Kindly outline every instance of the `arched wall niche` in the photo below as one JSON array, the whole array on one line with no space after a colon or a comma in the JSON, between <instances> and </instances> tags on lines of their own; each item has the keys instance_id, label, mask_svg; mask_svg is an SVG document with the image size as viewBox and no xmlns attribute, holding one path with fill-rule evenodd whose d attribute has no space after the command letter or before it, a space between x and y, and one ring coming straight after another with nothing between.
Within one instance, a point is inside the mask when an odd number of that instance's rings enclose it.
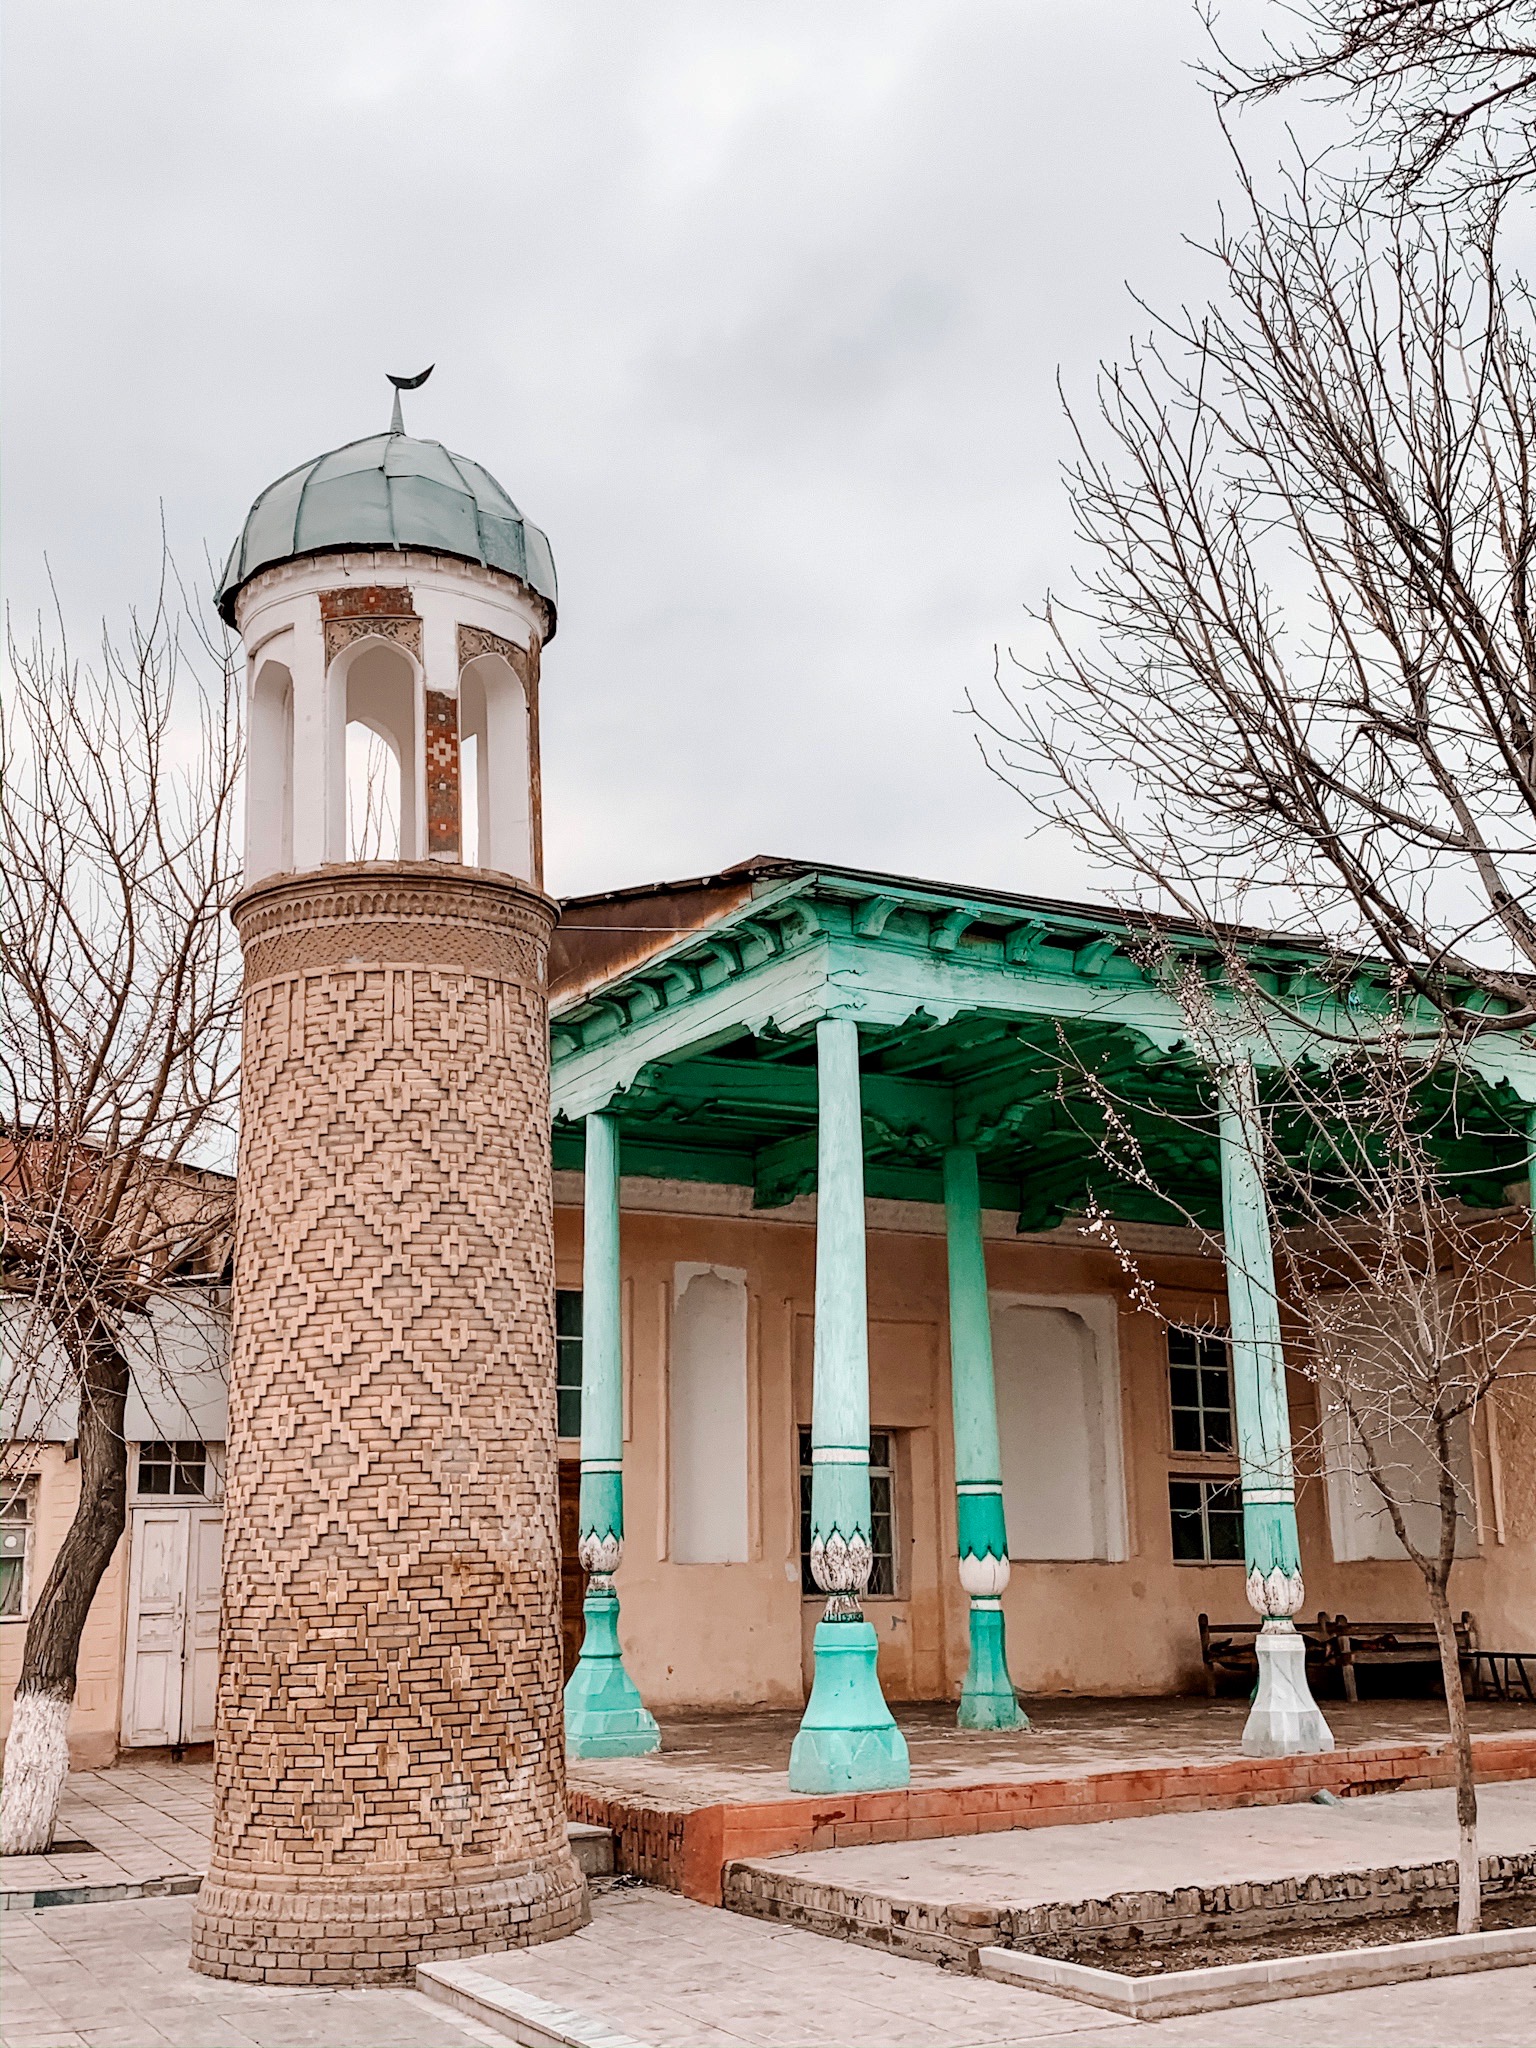
<instances>
[{"instance_id":1,"label":"arched wall niche","mask_svg":"<svg viewBox=\"0 0 1536 2048\"><path fill-rule=\"evenodd\" d=\"M467 863L506 872L526 881L534 879L531 803L531 755L529 705L522 681L504 656L487 652L464 664L460 672L459 714L464 773L461 784L463 809L463 858Z\"/></svg>"},{"instance_id":2,"label":"arched wall niche","mask_svg":"<svg viewBox=\"0 0 1536 2048\"><path fill-rule=\"evenodd\" d=\"M293 869L294 694L292 672L284 659L259 653L252 664L246 785L245 876L247 884L268 875Z\"/></svg>"},{"instance_id":3,"label":"arched wall niche","mask_svg":"<svg viewBox=\"0 0 1536 2048\"><path fill-rule=\"evenodd\" d=\"M369 635L340 652L331 668L330 689L332 743L327 839L330 860L422 858L419 804L421 705L421 677L418 663L395 641Z\"/></svg>"}]
</instances>

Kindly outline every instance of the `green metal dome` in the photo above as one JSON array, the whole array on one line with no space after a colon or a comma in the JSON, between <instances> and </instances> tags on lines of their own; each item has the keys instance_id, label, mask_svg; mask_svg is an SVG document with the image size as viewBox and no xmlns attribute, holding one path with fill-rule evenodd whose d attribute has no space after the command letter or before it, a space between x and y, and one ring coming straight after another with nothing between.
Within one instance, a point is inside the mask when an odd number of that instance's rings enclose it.
<instances>
[{"instance_id":1,"label":"green metal dome","mask_svg":"<svg viewBox=\"0 0 1536 2048\"><path fill-rule=\"evenodd\" d=\"M357 440L299 466L267 487L254 502L223 574L216 600L222 618L235 625L235 599L242 586L264 568L300 557L357 548L417 549L455 556L517 577L555 609L558 589L552 554L544 533L525 519L503 488L482 466L435 443L392 432Z\"/></svg>"}]
</instances>

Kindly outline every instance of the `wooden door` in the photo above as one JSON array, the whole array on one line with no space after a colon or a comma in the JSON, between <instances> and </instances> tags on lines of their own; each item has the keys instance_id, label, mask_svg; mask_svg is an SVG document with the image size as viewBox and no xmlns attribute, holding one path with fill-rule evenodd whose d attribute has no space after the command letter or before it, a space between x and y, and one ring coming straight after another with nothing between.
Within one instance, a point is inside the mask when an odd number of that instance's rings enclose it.
<instances>
[{"instance_id":1,"label":"wooden door","mask_svg":"<svg viewBox=\"0 0 1536 2048\"><path fill-rule=\"evenodd\" d=\"M213 1741L217 1690L223 1513L219 1508L203 1508L187 1511L188 1529L187 1589L183 1649L183 1674L180 1742L204 1743Z\"/></svg>"},{"instance_id":2,"label":"wooden door","mask_svg":"<svg viewBox=\"0 0 1536 2048\"><path fill-rule=\"evenodd\" d=\"M561 1634L564 1676L569 1679L578 1659L583 1635L583 1605L586 1581L578 1557L580 1530L579 1499L580 1469L578 1460L562 1459L559 1464L559 1510L561 1569Z\"/></svg>"},{"instance_id":3,"label":"wooden door","mask_svg":"<svg viewBox=\"0 0 1536 2048\"><path fill-rule=\"evenodd\" d=\"M222 1525L221 1508L136 1508L132 1515L128 1628L123 1691L122 1740L129 1747L165 1747L213 1740L217 1683Z\"/></svg>"},{"instance_id":4,"label":"wooden door","mask_svg":"<svg viewBox=\"0 0 1536 2048\"><path fill-rule=\"evenodd\" d=\"M130 1592L123 1700L123 1741L128 1746L169 1746L181 1740L183 1668L188 1546L188 1512L177 1508L136 1509L132 1515Z\"/></svg>"}]
</instances>

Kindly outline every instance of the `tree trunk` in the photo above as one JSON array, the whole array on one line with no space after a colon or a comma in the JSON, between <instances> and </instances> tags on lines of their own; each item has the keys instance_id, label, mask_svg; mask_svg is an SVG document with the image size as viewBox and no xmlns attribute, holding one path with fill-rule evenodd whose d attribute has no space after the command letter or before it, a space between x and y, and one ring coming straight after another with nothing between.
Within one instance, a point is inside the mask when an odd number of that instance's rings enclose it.
<instances>
[{"instance_id":1,"label":"tree trunk","mask_svg":"<svg viewBox=\"0 0 1536 2048\"><path fill-rule=\"evenodd\" d=\"M1481 1917L1480 1871L1477 1835L1477 1804L1470 1733L1460 1655L1446 1587L1435 1577L1428 1578L1429 1599L1438 1643L1456 1775L1456 1807L1458 1827L1458 1934L1479 1932Z\"/></svg>"},{"instance_id":2,"label":"tree trunk","mask_svg":"<svg viewBox=\"0 0 1536 2048\"><path fill-rule=\"evenodd\" d=\"M123 1424L130 1377L128 1361L108 1330L94 1317L85 1328L70 1322L58 1333L76 1354L79 1401L78 1439L80 1490L76 1512L30 1618L5 1755L0 1808L0 1854L42 1854L50 1847L68 1766L67 1728L76 1688L79 1645L92 1600L122 1535L126 1518L126 1447Z\"/></svg>"}]
</instances>

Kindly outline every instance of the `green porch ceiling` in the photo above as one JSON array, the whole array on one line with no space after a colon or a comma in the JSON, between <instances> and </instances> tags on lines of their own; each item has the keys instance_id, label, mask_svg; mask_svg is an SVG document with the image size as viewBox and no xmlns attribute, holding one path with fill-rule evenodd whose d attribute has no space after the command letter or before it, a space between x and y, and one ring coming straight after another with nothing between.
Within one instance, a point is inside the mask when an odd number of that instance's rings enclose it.
<instances>
[{"instance_id":1,"label":"green porch ceiling","mask_svg":"<svg viewBox=\"0 0 1536 2048\"><path fill-rule=\"evenodd\" d=\"M1222 1223L1216 1104L1210 1075L1185 1041L1183 1021L1169 993L1134 957L1135 937L1107 914L811 868L784 875L781 863L751 897L595 987L555 1005L552 1021L555 1166L582 1166L581 1117L600 1108L617 1120L627 1175L750 1186L757 1208L775 1209L816 1188L816 1023L838 1015L859 1025L866 1187L869 1197L942 1203L944 1152L958 1144L976 1152L983 1206L1015 1212L1020 1231L1048 1230L1091 1204L1124 1221ZM1435 1148L1469 1204L1495 1207L1525 1171L1527 1107L1536 1100L1536 1055L1513 1036L1491 1036L1477 1048L1481 1083L1427 1090L1424 1114ZM1317 957L1299 946L1255 939L1253 954L1274 991L1332 1030L1360 1030L1381 1007L1380 985L1367 970L1343 996L1316 978ZM1101 1088L1139 1141L1152 1187L1113 1169L1102 1148Z\"/></svg>"}]
</instances>

